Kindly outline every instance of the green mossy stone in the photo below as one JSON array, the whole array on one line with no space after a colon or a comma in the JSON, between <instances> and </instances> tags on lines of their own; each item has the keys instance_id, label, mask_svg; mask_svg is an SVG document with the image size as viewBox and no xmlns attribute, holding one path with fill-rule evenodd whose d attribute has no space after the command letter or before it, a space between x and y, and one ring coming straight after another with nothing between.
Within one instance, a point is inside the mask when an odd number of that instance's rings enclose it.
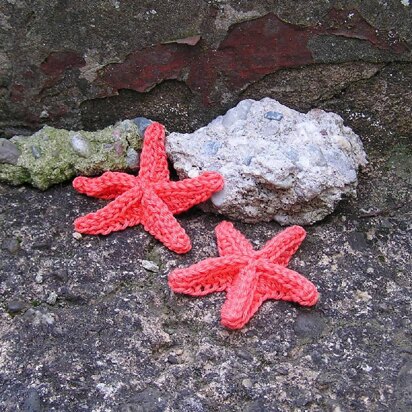
<instances>
[{"instance_id":1,"label":"green mossy stone","mask_svg":"<svg viewBox=\"0 0 412 412\"><path fill-rule=\"evenodd\" d=\"M108 170L128 171L137 169L137 152L141 150L142 144L142 138L135 123L130 120L125 120L102 130L94 132L78 131L69 131L46 126L30 137L16 136L11 139L21 152L16 165L0 164L0 180L13 185L29 183L38 188L44 190L55 184L69 180L77 175L94 176ZM131 158L136 160L133 165Z\"/></svg>"}]
</instances>

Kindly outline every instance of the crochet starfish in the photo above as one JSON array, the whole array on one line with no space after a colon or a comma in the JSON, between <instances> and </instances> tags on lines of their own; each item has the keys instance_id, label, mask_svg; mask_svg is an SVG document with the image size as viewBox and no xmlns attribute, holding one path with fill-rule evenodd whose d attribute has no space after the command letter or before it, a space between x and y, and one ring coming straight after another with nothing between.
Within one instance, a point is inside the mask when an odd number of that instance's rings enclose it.
<instances>
[{"instance_id":1,"label":"crochet starfish","mask_svg":"<svg viewBox=\"0 0 412 412\"><path fill-rule=\"evenodd\" d=\"M138 176L117 172L105 172L102 176L95 178L78 177L73 180L73 187L79 192L102 199L115 199L98 211L76 219L74 223L76 231L89 234L106 234L140 224L167 247L177 253L187 253L191 248L191 242L185 231L179 224L173 215L187 210L193 206L208 199L215 192L223 189L223 179L221 175L215 172L206 172L195 178L178 181L170 181L167 159L164 143L165 134L164 127L156 122L147 127L140 159L140 170Z\"/></svg>"},{"instance_id":2,"label":"crochet starfish","mask_svg":"<svg viewBox=\"0 0 412 412\"><path fill-rule=\"evenodd\" d=\"M315 305L318 299L318 293L316 287L306 278L294 271L286 268L292 256L297 250L305 237L306 233L302 227L296 226L289 227L267 242L261 250L255 252L249 241L229 222L224 221L215 228L220 257L206 259L185 269L174 270L169 276L169 285L173 291L194 296L203 296L214 292L227 291L227 298L221 310L221 321L224 326L233 329L242 328L251 318L265 300L272 299L291 301L306 306Z\"/></svg>"}]
</instances>

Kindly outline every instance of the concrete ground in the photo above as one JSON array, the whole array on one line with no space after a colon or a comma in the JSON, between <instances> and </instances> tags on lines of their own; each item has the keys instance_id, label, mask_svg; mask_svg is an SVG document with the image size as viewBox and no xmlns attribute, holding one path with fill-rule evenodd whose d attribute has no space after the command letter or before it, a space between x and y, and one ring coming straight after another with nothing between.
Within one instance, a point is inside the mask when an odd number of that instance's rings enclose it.
<instances>
[{"instance_id":1,"label":"concrete ground","mask_svg":"<svg viewBox=\"0 0 412 412\"><path fill-rule=\"evenodd\" d=\"M303 411L412 411L411 268L411 148L407 139L398 139L384 149L365 140L370 163L361 174L357 199L345 199L333 214L321 223L307 228L307 238L289 266L306 276L317 285L322 297L316 307L307 309L285 302L267 301L242 331L228 331L219 324L220 310L225 298L223 293L195 299L171 293L167 284L167 274L174 268L186 266L217 253L213 229L222 218L194 210L178 218L193 239L193 251L181 256L171 253L138 226L107 236L84 236L81 240L74 239L72 223L75 217L96 209L106 202L79 195L68 185L41 192L28 187L0 186L0 395L2 411ZM282 229L275 222L255 225L235 224L258 247ZM155 262L160 270L154 273L143 268L141 260Z\"/></svg>"}]
</instances>

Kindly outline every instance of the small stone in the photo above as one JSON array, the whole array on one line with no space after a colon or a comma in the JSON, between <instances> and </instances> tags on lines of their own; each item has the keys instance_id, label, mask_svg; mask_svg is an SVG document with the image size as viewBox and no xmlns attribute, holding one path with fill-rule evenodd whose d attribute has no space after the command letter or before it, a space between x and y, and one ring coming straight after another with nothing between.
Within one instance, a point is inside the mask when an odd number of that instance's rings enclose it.
<instances>
[{"instance_id":1,"label":"small stone","mask_svg":"<svg viewBox=\"0 0 412 412\"><path fill-rule=\"evenodd\" d=\"M243 164L247 166L250 166L251 162L253 158L253 156L246 156L243 160Z\"/></svg>"},{"instance_id":2,"label":"small stone","mask_svg":"<svg viewBox=\"0 0 412 412\"><path fill-rule=\"evenodd\" d=\"M132 148L129 148L127 151L126 157L126 161L128 168L133 169L137 169L139 165L140 157L138 152Z\"/></svg>"},{"instance_id":3,"label":"small stone","mask_svg":"<svg viewBox=\"0 0 412 412\"><path fill-rule=\"evenodd\" d=\"M168 363L173 364L177 364L179 363L179 359L175 356L173 355L169 355L167 359Z\"/></svg>"},{"instance_id":4,"label":"small stone","mask_svg":"<svg viewBox=\"0 0 412 412\"><path fill-rule=\"evenodd\" d=\"M73 235L73 238L77 240L81 240L83 236L82 235L81 233L77 232L73 232L72 237Z\"/></svg>"},{"instance_id":5,"label":"small stone","mask_svg":"<svg viewBox=\"0 0 412 412\"><path fill-rule=\"evenodd\" d=\"M366 291L357 290L355 293L355 297L356 299L361 301L366 302L370 301L372 298L372 296Z\"/></svg>"},{"instance_id":6,"label":"small stone","mask_svg":"<svg viewBox=\"0 0 412 412\"><path fill-rule=\"evenodd\" d=\"M0 163L2 163L16 165L21 154L20 150L18 148L14 143L7 139L1 138L0 139Z\"/></svg>"},{"instance_id":7,"label":"small stone","mask_svg":"<svg viewBox=\"0 0 412 412\"><path fill-rule=\"evenodd\" d=\"M7 303L7 310L9 313L16 314L23 311L26 307L26 303L24 301L18 300L13 300Z\"/></svg>"},{"instance_id":8,"label":"small stone","mask_svg":"<svg viewBox=\"0 0 412 412\"><path fill-rule=\"evenodd\" d=\"M326 324L324 320L318 313L314 312L303 312L298 315L294 327L297 336L303 338L316 338L320 336L325 328Z\"/></svg>"},{"instance_id":9,"label":"small stone","mask_svg":"<svg viewBox=\"0 0 412 412\"><path fill-rule=\"evenodd\" d=\"M71 138L71 143L72 147L76 153L83 157L87 158L90 154L90 150L89 143L79 134L74 134Z\"/></svg>"},{"instance_id":10,"label":"small stone","mask_svg":"<svg viewBox=\"0 0 412 412\"><path fill-rule=\"evenodd\" d=\"M246 388L251 388L253 387L253 383L251 379L247 378L242 380L242 385Z\"/></svg>"},{"instance_id":11,"label":"small stone","mask_svg":"<svg viewBox=\"0 0 412 412\"><path fill-rule=\"evenodd\" d=\"M287 367L283 366L279 366L276 370L276 371L279 375L283 375L284 376L289 374L289 371Z\"/></svg>"},{"instance_id":12,"label":"small stone","mask_svg":"<svg viewBox=\"0 0 412 412\"><path fill-rule=\"evenodd\" d=\"M62 287L59 291L59 295L65 300L72 303L79 304L84 304L87 300L82 296L66 287Z\"/></svg>"},{"instance_id":13,"label":"small stone","mask_svg":"<svg viewBox=\"0 0 412 412\"><path fill-rule=\"evenodd\" d=\"M159 267L155 262L147 260L141 260L141 264L144 269L148 271L156 273L159 272Z\"/></svg>"},{"instance_id":14,"label":"small stone","mask_svg":"<svg viewBox=\"0 0 412 412\"><path fill-rule=\"evenodd\" d=\"M139 130L139 134L142 136L143 136L146 129L152 122L151 120L144 117L138 117L134 119L133 120L133 121L137 126Z\"/></svg>"},{"instance_id":15,"label":"small stone","mask_svg":"<svg viewBox=\"0 0 412 412\"><path fill-rule=\"evenodd\" d=\"M41 153L40 149L36 146L31 146L30 148L33 156L35 159L39 159L41 157Z\"/></svg>"},{"instance_id":16,"label":"small stone","mask_svg":"<svg viewBox=\"0 0 412 412\"><path fill-rule=\"evenodd\" d=\"M22 412L42 412L43 410L42 402L38 393L35 389L30 389L27 394L26 398L22 407Z\"/></svg>"},{"instance_id":17,"label":"small stone","mask_svg":"<svg viewBox=\"0 0 412 412\"><path fill-rule=\"evenodd\" d=\"M7 251L12 254L14 254L18 252L20 248L20 243L17 239L13 238L7 238L3 240L2 245L2 249Z\"/></svg>"},{"instance_id":18,"label":"small stone","mask_svg":"<svg viewBox=\"0 0 412 412\"><path fill-rule=\"evenodd\" d=\"M209 141L205 143L203 147L203 154L205 154L209 156L214 156L218 151L222 144L216 141Z\"/></svg>"},{"instance_id":19,"label":"small stone","mask_svg":"<svg viewBox=\"0 0 412 412\"><path fill-rule=\"evenodd\" d=\"M197 177L201 174L200 173L198 169L191 169L188 174L188 177L192 179Z\"/></svg>"},{"instance_id":20,"label":"small stone","mask_svg":"<svg viewBox=\"0 0 412 412\"><path fill-rule=\"evenodd\" d=\"M314 364L320 366L318 365L322 365L324 361L322 355L317 351L313 351L310 356Z\"/></svg>"},{"instance_id":21,"label":"small stone","mask_svg":"<svg viewBox=\"0 0 412 412\"><path fill-rule=\"evenodd\" d=\"M43 282L43 278L42 274L38 273L39 274L36 274L35 278L35 282L39 284L41 284Z\"/></svg>"},{"instance_id":22,"label":"small stone","mask_svg":"<svg viewBox=\"0 0 412 412\"><path fill-rule=\"evenodd\" d=\"M49 118L49 114L47 110L43 110L40 114L40 118L43 119L45 119Z\"/></svg>"},{"instance_id":23,"label":"small stone","mask_svg":"<svg viewBox=\"0 0 412 412\"><path fill-rule=\"evenodd\" d=\"M46 302L50 305L55 305L57 301L58 296L56 292L52 291L47 298Z\"/></svg>"},{"instance_id":24,"label":"small stone","mask_svg":"<svg viewBox=\"0 0 412 412\"><path fill-rule=\"evenodd\" d=\"M264 116L266 119L279 121L283 118L283 114L279 112L273 111L267 111Z\"/></svg>"}]
</instances>

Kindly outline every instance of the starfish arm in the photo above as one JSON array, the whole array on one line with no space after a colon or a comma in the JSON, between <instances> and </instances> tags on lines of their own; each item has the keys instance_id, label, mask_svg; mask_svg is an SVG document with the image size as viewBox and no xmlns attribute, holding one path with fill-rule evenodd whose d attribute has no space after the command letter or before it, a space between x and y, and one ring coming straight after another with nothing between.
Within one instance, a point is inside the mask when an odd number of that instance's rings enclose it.
<instances>
[{"instance_id":1,"label":"starfish arm","mask_svg":"<svg viewBox=\"0 0 412 412\"><path fill-rule=\"evenodd\" d=\"M156 185L155 190L158 195L166 204L173 214L177 214L189 209L195 205L205 201L214 193L222 189L224 184L223 178L218 172L206 172L197 177L177 181L163 182Z\"/></svg>"},{"instance_id":2,"label":"starfish arm","mask_svg":"<svg viewBox=\"0 0 412 412\"><path fill-rule=\"evenodd\" d=\"M234 226L231 222L223 221L215 229L217 239L217 243L220 256L230 255L232 254L249 255L253 254L254 250L251 244L241 232L234 228Z\"/></svg>"},{"instance_id":3,"label":"starfish arm","mask_svg":"<svg viewBox=\"0 0 412 412\"><path fill-rule=\"evenodd\" d=\"M297 303L303 306L312 306L316 304L319 298L319 294L315 285L303 276L296 272L280 265L267 262L258 269L261 271L259 286L259 293L264 299L273 299L289 301Z\"/></svg>"},{"instance_id":4,"label":"starfish arm","mask_svg":"<svg viewBox=\"0 0 412 412\"><path fill-rule=\"evenodd\" d=\"M252 263L243 268L228 289L227 298L221 310L221 323L225 326L231 329L239 329L245 326L262 304L261 296L256 293L259 281L259 275L256 269L256 263Z\"/></svg>"},{"instance_id":5,"label":"starfish arm","mask_svg":"<svg viewBox=\"0 0 412 412\"><path fill-rule=\"evenodd\" d=\"M266 258L272 262L286 267L295 252L296 252L306 235L305 230L299 226L291 226L281 232L276 236L267 242L263 248L255 254L257 258Z\"/></svg>"},{"instance_id":6,"label":"starfish arm","mask_svg":"<svg viewBox=\"0 0 412 412\"><path fill-rule=\"evenodd\" d=\"M142 207L141 222L146 230L165 245L166 247L175 252L181 254L188 252L191 248L191 243L190 239L183 228L180 225L167 206L156 194L151 188L145 188L145 192L142 199Z\"/></svg>"},{"instance_id":7,"label":"starfish arm","mask_svg":"<svg viewBox=\"0 0 412 412\"><path fill-rule=\"evenodd\" d=\"M73 181L73 187L79 192L90 196L108 200L113 199L130 189L136 185L136 177L129 174L117 172L109 172L111 171L103 173L100 177L93 178L83 177L76 177Z\"/></svg>"},{"instance_id":8,"label":"starfish arm","mask_svg":"<svg viewBox=\"0 0 412 412\"><path fill-rule=\"evenodd\" d=\"M245 258L229 256L223 257L209 258L202 261L187 268L177 269L170 273L168 282L170 287L174 292L187 294L194 296L203 296L215 292L219 292L227 289L236 275L247 262Z\"/></svg>"},{"instance_id":9,"label":"starfish arm","mask_svg":"<svg viewBox=\"0 0 412 412\"><path fill-rule=\"evenodd\" d=\"M139 184L128 191L120 195L114 200L104 207L96 212L90 213L75 220L74 224L77 232L91 234L102 234L106 235L114 231L122 230L129 226L134 226L140 222L139 212L142 195L142 191Z\"/></svg>"},{"instance_id":10,"label":"starfish arm","mask_svg":"<svg viewBox=\"0 0 412 412\"><path fill-rule=\"evenodd\" d=\"M164 140L165 138L165 132L164 127L160 123L154 122L147 127L144 136L144 142L140 158L140 166L139 177L146 183L155 183L169 180L169 172Z\"/></svg>"}]
</instances>

